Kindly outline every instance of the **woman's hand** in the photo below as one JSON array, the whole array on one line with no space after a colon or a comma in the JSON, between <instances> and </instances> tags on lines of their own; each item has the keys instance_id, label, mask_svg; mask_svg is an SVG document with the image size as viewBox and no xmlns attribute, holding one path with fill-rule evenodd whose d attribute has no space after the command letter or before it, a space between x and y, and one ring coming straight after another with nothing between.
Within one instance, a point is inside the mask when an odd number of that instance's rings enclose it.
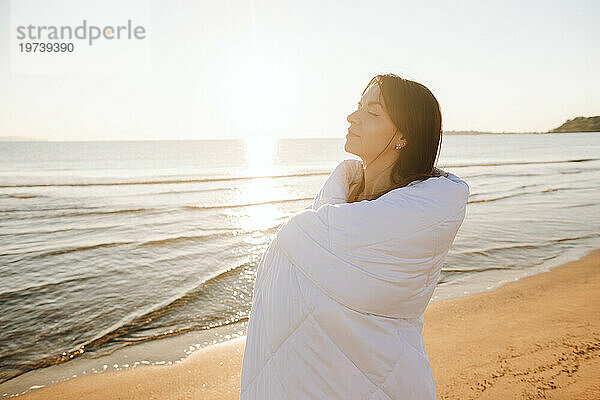
<instances>
[{"instance_id":1,"label":"woman's hand","mask_svg":"<svg viewBox=\"0 0 600 400\"><path fill-rule=\"evenodd\" d=\"M356 198L357 193L360 187L360 183L358 182L350 182L349 185L349 193L347 201L348 202Z\"/></svg>"},{"instance_id":2,"label":"woman's hand","mask_svg":"<svg viewBox=\"0 0 600 400\"><path fill-rule=\"evenodd\" d=\"M448 176L448 172L445 171L436 167L433 171L434 176Z\"/></svg>"}]
</instances>

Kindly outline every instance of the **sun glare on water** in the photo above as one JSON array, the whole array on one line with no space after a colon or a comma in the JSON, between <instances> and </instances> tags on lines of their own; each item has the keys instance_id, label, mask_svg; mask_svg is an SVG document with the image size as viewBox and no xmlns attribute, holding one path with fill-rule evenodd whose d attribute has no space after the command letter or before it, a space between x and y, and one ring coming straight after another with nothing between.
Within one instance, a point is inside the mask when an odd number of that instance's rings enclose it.
<instances>
[{"instance_id":1,"label":"sun glare on water","mask_svg":"<svg viewBox=\"0 0 600 400\"><path fill-rule=\"evenodd\" d=\"M237 204L243 204L247 206L234 209L232 213L238 225L245 231L262 230L276 226L284 214L278 201L291 199L295 196L282 185L282 180L268 177L281 174L277 167L277 150L279 138L288 134L290 127L290 115L298 111L300 87L297 68L293 63L283 61L277 54L259 46L252 46L248 51L239 53L234 73L229 74L224 87L229 125L237 136L245 138L245 167L242 175L257 177L256 179L245 181L233 201Z\"/></svg>"},{"instance_id":2,"label":"sun glare on water","mask_svg":"<svg viewBox=\"0 0 600 400\"><path fill-rule=\"evenodd\" d=\"M251 137L245 140L245 152L247 168L244 175L257 177L245 182L235 203L249 205L235 211L235 215L241 228L246 231L261 230L275 226L282 215L278 204L274 203L278 200L289 199L291 195L285 188L270 176L279 174L275 169L276 152L278 139L271 137Z\"/></svg>"}]
</instances>

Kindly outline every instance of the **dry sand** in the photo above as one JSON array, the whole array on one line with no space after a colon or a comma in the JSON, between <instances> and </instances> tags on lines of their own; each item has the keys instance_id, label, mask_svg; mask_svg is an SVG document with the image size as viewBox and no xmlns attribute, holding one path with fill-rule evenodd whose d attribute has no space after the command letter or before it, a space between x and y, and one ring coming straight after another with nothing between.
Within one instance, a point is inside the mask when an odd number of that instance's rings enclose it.
<instances>
[{"instance_id":1,"label":"dry sand","mask_svg":"<svg viewBox=\"0 0 600 400\"><path fill-rule=\"evenodd\" d=\"M424 338L436 381L439 399L593 399L600 400L600 250L596 250L580 260L557 267L548 272L528 277L505 285L493 291L429 304L425 314ZM241 338L196 351L180 364L169 366L150 366L75 378L20 397L28 399L239 399L240 370L245 338Z\"/></svg>"}]
</instances>

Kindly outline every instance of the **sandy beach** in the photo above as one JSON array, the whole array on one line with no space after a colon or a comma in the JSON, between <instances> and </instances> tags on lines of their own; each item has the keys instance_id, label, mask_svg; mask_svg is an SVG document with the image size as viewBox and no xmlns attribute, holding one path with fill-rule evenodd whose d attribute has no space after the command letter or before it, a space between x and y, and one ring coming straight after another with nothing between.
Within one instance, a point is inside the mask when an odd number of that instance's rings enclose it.
<instances>
[{"instance_id":1,"label":"sandy beach","mask_svg":"<svg viewBox=\"0 0 600 400\"><path fill-rule=\"evenodd\" d=\"M493 291L431 303L425 313L424 338L435 377L439 399L600 399L600 250L596 250L579 260L556 267L549 271L509 283ZM243 337L196 351L180 364L169 366L151 366L80 377L21 396L25 399L235 399L239 398L240 372L245 341Z\"/></svg>"}]
</instances>

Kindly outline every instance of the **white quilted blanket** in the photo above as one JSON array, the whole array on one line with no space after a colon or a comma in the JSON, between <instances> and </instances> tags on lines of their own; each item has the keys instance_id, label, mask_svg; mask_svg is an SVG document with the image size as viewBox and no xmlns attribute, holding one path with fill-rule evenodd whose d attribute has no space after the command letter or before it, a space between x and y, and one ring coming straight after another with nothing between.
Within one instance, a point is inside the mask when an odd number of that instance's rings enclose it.
<instances>
[{"instance_id":1,"label":"white quilted blanket","mask_svg":"<svg viewBox=\"0 0 600 400\"><path fill-rule=\"evenodd\" d=\"M350 182L362 179L361 160L349 160L342 162L333 170L310 206L292 216L278 228L276 236L263 255L258 267L241 373L241 399L387 399L436 399L435 383L422 337L423 314L439 278L444 259L465 216L469 185L453 174L413 182L405 187L392 190L376 200L346 203Z\"/></svg>"}]
</instances>

